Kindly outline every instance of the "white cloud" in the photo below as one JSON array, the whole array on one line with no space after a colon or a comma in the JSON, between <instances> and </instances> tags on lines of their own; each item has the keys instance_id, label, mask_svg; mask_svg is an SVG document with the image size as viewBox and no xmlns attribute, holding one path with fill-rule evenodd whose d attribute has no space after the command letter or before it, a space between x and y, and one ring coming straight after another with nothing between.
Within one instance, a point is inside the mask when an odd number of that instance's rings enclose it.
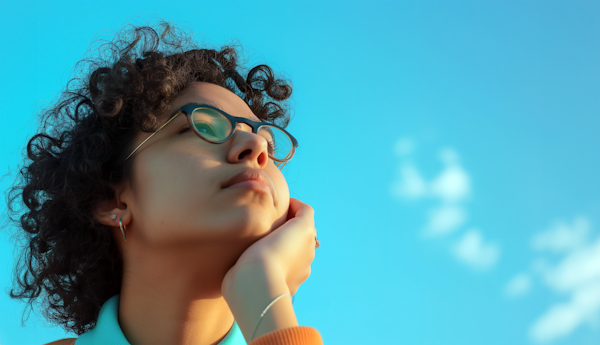
<instances>
[{"instance_id":1,"label":"white cloud","mask_svg":"<svg viewBox=\"0 0 600 345\"><path fill-rule=\"evenodd\" d=\"M584 216L579 216L574 219L572 226L562 221L555 222L550 229L535 236L532 241L532 247L536 250L540 251L545 250L556 252L563 252L571 250L583 245L588 238L590 230L590 222Z\"/></svg>"},{"instance_id":2,"label":"white cloud","mask_svg":"<svg viewBox=\"0 0 600 345\"><path fill-rule=\"evenodd\" d=\"M546 343L565 336L569 334L585 321L593 322L598 316L600 309L600 280L596 280L577 290L568 302L554 305L534 323L529 332L529 337L534 341L541 343Z\"/></svg>"},{"instance_id":3,"label":"white cloud","mask_svg":"<svg viewBox=\"0 0 600 345\"><path fill-rule=\"evenodd\" d=\"M446 165L443 171L430 183L425 180L420 172L411 161L404 161L400 166L398 179L392 184L392 194L397 197L408 199L417 199L429 196L437 199L447 204L455 204L463 201L469 197L471 189L469 175L459 164L458 154L452 149L447 148L440 151L440 156L442 160ZM400 139L396 146L396 151L407 155L412 149L412 142L408 139Z\"/></svg>"},{"instance_id":4,"label":"white cloud","mask_svg":"<svg viewBox=\"0 0 600 345\"><path fill-rule=\"evenodd\" d=\"M460 230L468 221L467 209L463 203L471 196L471 184L470 177L466 170L461 166L459 154L453 148L444 148L439 151L439 157L445 168L430 182L425 180L421 173L407 157L414 151L415 143L411 138L401 138L396 143L394 149L397 156L402 157L402 162L399 168L398 177L391 187L391 193L396 197L407 200L418 200L428 198L437 201L438 205L430 209L426 223L420 233L427 238L438 238ZM484 242L480 231L471 231L463 236L461 240L449 249L460 261L478 270L486 270L495 265L499 257L500 250L498 245Z\"/></svg>"},{"instance_id":5,"label":"white cloud","mask_svg":"<svg viewBox=\"0 0 600 345\"><path fill-rule=\"evenodd\" d=\"M478 230L473 229L465 233L461 239L453 246L452 251L457 258L461 261L474 269L481 270L486 270L492 268L499 259L500 251L499 247L495 244L485 242L481 234Z\"/></svg>"},{"instance_id":6,"label":"white cloud","mask_svg":"<svg viewBox=\"0 0 600 345\"><path fill-rule=\"evenodd\" d=\"M505 287L504 292L506 296L510 298L514 298L522 296L529 292L532 284L531 279L529 275L525 273L522 273L515 276L509 281Z\"/></svg>"},{"instance_id":7,"label":"white cloud","mask_svg":"<svg viewBox=\"0 0 600 345\"><path fill-rule=\"evenodd\" d=\"M396 142L394 150L397 156L406 156L410 154L414 151L414 148L415 144L413 140L409 138L401 138Z\"/></svg>"},{"instance_id":8,"label":"white cloud","mask_svg":"<svg viewBox=\"0 0 600 345\"><path fill-rule=\"evenodd\" d=\"M584 323L595 324L600 318L600 237L590 242L591 225L589 219L583 216L576 216L571 223L563 221L555 221L548 230L537 234L533 237L531 243L533 249L539 252L552 252L552 256L538 256L531 265L531 272L540 277L542 282L546 284L548 288L563 298L562 302L554 304L533 323L529 330L530 339L539 343L547 343L567 336Z\"/></svg>"},{"instance_id":9,"label":"white cloud","mask_svg":"<svg viewBox=\"0 0 600 345\"><path fill-rule=\"evenodd\" d=\"M600 279L600 237L593 243L572 251L558 264L554 267L545 268L543 273L546 283L554 290L560 292L567 292L575 290L593 280Z\"/></svg>"},{"instance_id":10,"label":"white cloud","mask_svg":"<svg viewBox=\"0 0 600 345\"><path fill-rule=\"evenodd\" d=\"M429 221L423 232L428 237L436 237L448 234L456 230L466 222L466 212L463 207L455 205L444 205L440 207L432 209L429 214Z\"/></svg>"},{"instance_id":11,"label":"white cloud","mask_svg":"<svg viewBox=\"0 0 600 345\"><path fill-rule=\"evenodd\" d=\"M406 162L400 166L399 173L400 177L399 180L394 183L392 187L392 194L398 197L409 199L417 199L423 197L427 192L427 184L416 167L412 163Z\"/></svg>"},{"instance_id":12,"label":"white cloud","mask_svg":"<svg viewBox=\"0 0 600 345\"><path fill-rule=\"evenodd\" d=\"M470 194L470 178L468 174L458 163L458 154L452 150L446 149L441 152L442 159L446 162L446 168L441 172L439 176L434 179L431 184L431 191L432 195L437 197L447 203L454 203L464 201Z\"/></svg>"}]
</instances>

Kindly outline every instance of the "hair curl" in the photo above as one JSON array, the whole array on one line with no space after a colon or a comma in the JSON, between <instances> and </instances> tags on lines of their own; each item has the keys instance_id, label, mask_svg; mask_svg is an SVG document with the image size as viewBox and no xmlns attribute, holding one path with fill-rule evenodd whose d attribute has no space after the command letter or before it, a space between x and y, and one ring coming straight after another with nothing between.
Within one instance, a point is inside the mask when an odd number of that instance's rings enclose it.
<instances>
[{"instance_id":1,"label":"hair curl","mask_svg":"<svg viewBox=\"0 0 600 345\"><path fill-rule=\"evenodd\" d=\"M122 259L109 227L98 222L92 213L100 203L114 198L116 186L130 179L132 162L121 163L132 148L134 135L140 131L151 132L157 127L159 118L171 101L192 82L208 82L227 88L242 98L260 119L286 127L290 119L287 100L293 91L290 83L276 76L268 65L259 65L244 73L234 47L226 46L219 50L198 48L190 33L161 20L155 27L126 25L111 42L105 41L86 58L77 64L76 73L58 99L41 112L42 123L39 131L27 143L27 158L19 172L17 181L7 193L8 218L16 223L23 245L15 269L15 285L10 292L10 297L28 300L28 306L42 305L43 315L49 320L78 335L93 328L102 304L110 297L119 293L122 279Z\"/></svg>"}]
</instances>

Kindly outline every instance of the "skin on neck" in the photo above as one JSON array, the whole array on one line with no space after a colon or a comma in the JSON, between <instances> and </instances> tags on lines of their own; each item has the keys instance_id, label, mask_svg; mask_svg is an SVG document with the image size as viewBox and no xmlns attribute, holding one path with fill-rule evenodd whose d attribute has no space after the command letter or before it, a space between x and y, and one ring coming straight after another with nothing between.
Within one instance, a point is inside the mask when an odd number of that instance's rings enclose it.
<instances>
[{"instance_id":1,"label":"skin on neck","mask_svg":"<svg viewBox=\"0 0 600 345\"><path fill-rule=\"evenodd\" d=\"M121 329L130 344L217 344L233 326L234 317L221 291L223 279L246 249L286 221L289 204L289 190L284 177L268 156L266 140L241 124L231 139L222 144L207 143L191 132L185 116L179 115L145 144L133 156L133 179L118 190L115 199L104 203L96 216L100 222L110 226L123 257L124 266L118 318ZM216 85L204 83L194 83L176 98L162 118L165 122L183 105L193 103L213 104L232 115L258 120L242 99L228 90ZM224 181L247 169L262 169L272 182L273 189L271 193L251 188L221 188ZM119 225L120 219L126 227L127 241L123 241ZM136 146L148 137L148 133L140 133L136 139Z\"/></svg>"},{"instance_id":2,"label":"skin on neck","mask_svg":"<svg viewBox=\"0 0 600 345\"><path fill-rule=\"evenodd\" d=\"M154 251L151 255L145 252L149 249L137 247L133 239L127 241L128 248L126 256L143 257L148 259L135 261L124 258L130 264L125 267L119 309L119 323L127 339L133 344L216 344L223 339L233 325L234 317L221 293L221 285L223 277L248 245L226 246L210 243L195 245L182 249L181 246Z\"/></svg>"}]
</instances>

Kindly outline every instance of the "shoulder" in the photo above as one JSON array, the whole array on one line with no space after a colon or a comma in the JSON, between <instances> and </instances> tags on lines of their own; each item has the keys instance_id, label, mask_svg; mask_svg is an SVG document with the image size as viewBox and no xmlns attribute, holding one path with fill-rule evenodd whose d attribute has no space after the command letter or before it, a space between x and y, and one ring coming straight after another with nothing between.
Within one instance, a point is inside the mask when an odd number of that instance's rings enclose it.
<instances>
[{"instance_id":1,"label":"shoulder","mask_svg":"<svg viewBox=\"0 0 600 345\"><path fill-rule=\"evenodd\" d=\"M46 345L74 345L77 338L64 338L66 339L62 339L58 340L45 344Z\"/></svg>"}]
</instances>

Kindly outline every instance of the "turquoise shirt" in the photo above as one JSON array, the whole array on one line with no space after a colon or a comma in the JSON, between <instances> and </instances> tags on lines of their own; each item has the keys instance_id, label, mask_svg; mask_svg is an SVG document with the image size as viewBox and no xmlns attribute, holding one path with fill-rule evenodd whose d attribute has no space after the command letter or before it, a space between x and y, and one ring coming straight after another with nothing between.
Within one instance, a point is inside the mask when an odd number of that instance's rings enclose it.
<instances>
[{"instance_id":1,"label":"turquoise shirt","mask_svg":"<svg viewBox=\"0 0 600 345\"><path fill-rule=\"evenodd\" d=\"M119 295L115 295L105 302L101 308L96 325L93 329L83 334L77 338L75 345L130 345L123 333L118 322L118 317ZM233 325L225 337L218 345L247 345L242 333L235 319Z\"/></svg>"}]
</instances>

